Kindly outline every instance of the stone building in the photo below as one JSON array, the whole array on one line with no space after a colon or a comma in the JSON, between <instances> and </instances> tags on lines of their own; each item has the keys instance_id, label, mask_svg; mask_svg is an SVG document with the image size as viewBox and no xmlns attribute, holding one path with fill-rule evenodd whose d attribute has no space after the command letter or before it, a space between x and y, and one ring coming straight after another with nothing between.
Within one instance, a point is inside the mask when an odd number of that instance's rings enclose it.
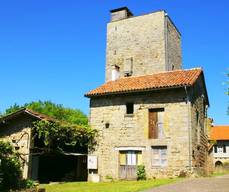
<instances>
[{"instance_id":1,"label":"stone building","mask_svg":"<svg viewBox=\"0 0 229 192\"><path fill-rule=\"evenodd\" d=\"M210 139L210 140L215 142L213 148L213 162L215 166L215 167L225 165L227 164L227 168L229 165L229 126L214 126L211 128Z\"/></svg>"},{"instance_id":2,"label":"stone building","mask_svg":"<svg viewBox=\"0 0 229 192\"><path fill-rule=\"evenodd\" d=\"M66 154L46 154L42 152L43 145L41 141L36 136L32 130L33 124L36 121L44 120L49 121L55 121L54 119L46 115L32 111L32 110L24 108L15 112L0 118L0 139L8 141L14 146L15 150L19 153L22 166L23 174L23 178L36 180L42 183L44 182L69 180L72 181L81 181L87 179L86 155Z\"/></svg>"},{"instance_id":3,"label":"stone building","mask_svg":"<svg viewBox=\"0 0 229 192\"><path fill-rule=\"evenodd\" d=\"M90 98L90 122L91 126L99 131L98 145L95 151L91 155L97 158L97 167L89 170L89 179L96 176L102 180L107 178L120 179L135 179L136 175L137 165L145 165L146 173L148 178L159 177L176 176L180 174L188 174L205 171L208 151L205 120L209 104L203 71L201 68L197 68L186 70L182 69L181 42L181 34L165 11L159 11L134 17L127 7L116 9L111 11L111 20L107 26L106 74L106 82L99 87L85 94L85 96Z\"/></svg>"}]
</instances>

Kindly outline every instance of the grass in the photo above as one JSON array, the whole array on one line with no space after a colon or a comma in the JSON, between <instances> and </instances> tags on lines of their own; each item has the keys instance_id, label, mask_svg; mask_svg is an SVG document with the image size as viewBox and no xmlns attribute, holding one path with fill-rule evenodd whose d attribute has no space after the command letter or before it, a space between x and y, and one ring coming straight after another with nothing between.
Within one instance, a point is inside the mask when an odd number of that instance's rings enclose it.
<instances>
[{"instance_id":1,"label":"grass","mask_svg":"<svg viewBox=\"0 0 229 192\"><path fill-rule=\"evenodd\" d=\"M221 171L216 171L211 174L211 177L223 176L224 175L229 174L229 170L225 170Z\"/></svg>"},{"instance_id":2,"label":"grass","mask_svg":"<svg viewBox=\"0 0 229 192\"><path fill-rule=\"evenodd\" d=\"M137 192L154 187L171 183L177 181L177 179L154 179L156 180L136 181L125 181L105 182L98 183L84 182L71 182L59 184L52 184L42 185L39 187L44 188L45 188L47 192Z\"/></svg>"}]
</instances>

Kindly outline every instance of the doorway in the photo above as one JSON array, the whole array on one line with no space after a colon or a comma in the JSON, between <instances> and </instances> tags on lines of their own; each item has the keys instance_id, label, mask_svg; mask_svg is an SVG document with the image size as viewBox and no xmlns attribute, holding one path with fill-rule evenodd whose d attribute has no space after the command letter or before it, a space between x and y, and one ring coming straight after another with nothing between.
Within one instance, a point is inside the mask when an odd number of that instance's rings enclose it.
<instances>
[{"instance_id":1,"label":"doorway","mask_svg":"<svg viewBox=\"0 0 229 192\"><path fill-rule=\"evenodd\" d=\"M119 154L119 175L120 179L125 180L133 180L137 179L137 166L142 164L142 152L140 151L129 150L127 151L120 151Z\"/></svg>"}]
</instances>

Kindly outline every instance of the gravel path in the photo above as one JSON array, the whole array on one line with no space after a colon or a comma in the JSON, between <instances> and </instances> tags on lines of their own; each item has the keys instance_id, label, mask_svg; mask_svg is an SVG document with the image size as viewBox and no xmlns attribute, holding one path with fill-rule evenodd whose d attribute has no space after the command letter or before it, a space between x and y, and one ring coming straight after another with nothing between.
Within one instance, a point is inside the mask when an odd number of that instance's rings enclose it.
<instances>
[{"instance_id":1,"label":"gravel path","mask_svg":"<svg viewBox=\"0 0 229 192\"><path fill-rule=\"evenodd\" d=\"M176 183L158 187L144 192L229 192L229 175L225 175L223 176L216 177L210 178L206 178L190 179L184 180Z\"/></svg>"}]
</instances>

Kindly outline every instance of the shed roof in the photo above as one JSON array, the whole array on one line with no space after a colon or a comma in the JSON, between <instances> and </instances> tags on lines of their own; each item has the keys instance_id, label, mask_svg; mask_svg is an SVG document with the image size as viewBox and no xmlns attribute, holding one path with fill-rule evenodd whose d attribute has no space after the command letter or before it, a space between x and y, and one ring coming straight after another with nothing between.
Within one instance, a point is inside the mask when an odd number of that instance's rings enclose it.
<instances>
[{"instance_id":1,"label":"shed roof","mask_svg":"<svg viewBox=\"0 0 229 192\"><path fill-rule=\"evenodd\" d=\"M30 109L24 108L21 109L15 112L9 114L0 118L0 123L1 123L8 120L12 119L22 114L27 114L31 116L40 120L56 121L54 120L55 119L51 117L40 113L34 111Z\"/></svg>"}]
</instances>

